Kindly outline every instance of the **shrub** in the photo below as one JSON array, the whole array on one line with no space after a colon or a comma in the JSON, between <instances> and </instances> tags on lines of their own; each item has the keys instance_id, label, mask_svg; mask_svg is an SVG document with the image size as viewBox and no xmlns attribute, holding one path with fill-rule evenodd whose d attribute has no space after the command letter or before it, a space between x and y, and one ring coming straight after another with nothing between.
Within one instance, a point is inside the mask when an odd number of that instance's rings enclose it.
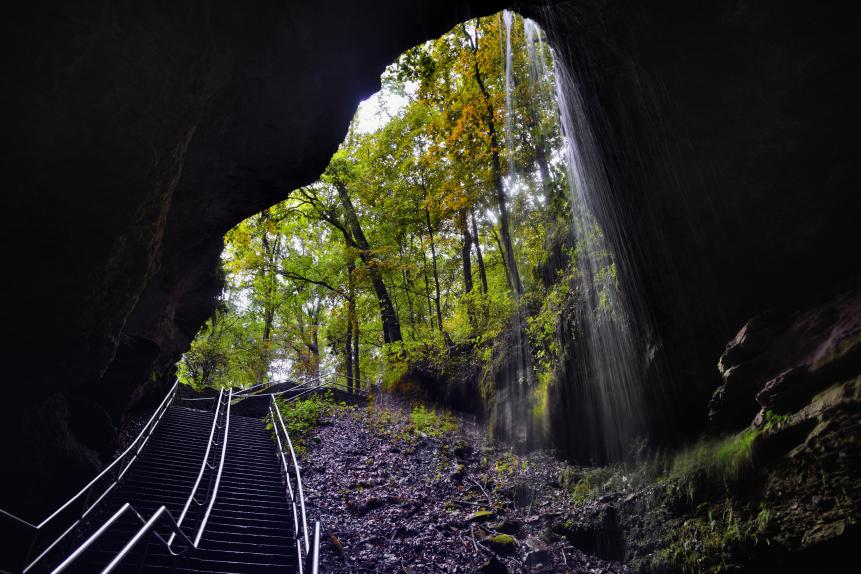
<instances>
[{"instance_id":1,"label":"shrub","mask_svg":"<svg viewBox=\"0 0 861 574\"><path fill-rule=\"evenodd\" d=\"M329 415L334 411L335 404L330 390L324 395L311 395L307 398L288 402L277 397L276 403L282 415L290 437L297 455L302 456L306 450L305 439L308 432L317 426L322 418Z\"/></svg>"},{"instance_id":2,"label":"shrub","mask_svg":"<svg viewBox=\"0 0 861 574\"><path fill-rule=\"evenodd\" d=\"M440 414L435 410L431 409L427 409L422 405L414 406L411 412L411 418L414 431L418 433L423 433L429 436L436 437L440 437L444 434L456 431L458 426L453 417L447 413Z\"/></svg>"}]
</instances>

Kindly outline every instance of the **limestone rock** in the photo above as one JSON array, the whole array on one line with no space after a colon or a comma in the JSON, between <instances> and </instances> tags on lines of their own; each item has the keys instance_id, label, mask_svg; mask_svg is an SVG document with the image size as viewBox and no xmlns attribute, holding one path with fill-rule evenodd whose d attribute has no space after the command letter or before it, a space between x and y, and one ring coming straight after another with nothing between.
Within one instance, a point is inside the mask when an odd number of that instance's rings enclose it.
<instances>
[{"instance_id":1,"label":"limestone rock","mask_svg":"<svg viewBox=\"0 0 861 574\"><path fill-rule=\"evenodd\" d=\"M842 292L826 298L810 308L785 316L770 314L754 318L739 331L719 361L723 384L715 391L709 406L709 419L716 430L735 430L747 425L761 408L780 414L789 414L803 407L819 392L830 385L861 372L861 287L854 285Z\"/></svg>"}]
</instances>

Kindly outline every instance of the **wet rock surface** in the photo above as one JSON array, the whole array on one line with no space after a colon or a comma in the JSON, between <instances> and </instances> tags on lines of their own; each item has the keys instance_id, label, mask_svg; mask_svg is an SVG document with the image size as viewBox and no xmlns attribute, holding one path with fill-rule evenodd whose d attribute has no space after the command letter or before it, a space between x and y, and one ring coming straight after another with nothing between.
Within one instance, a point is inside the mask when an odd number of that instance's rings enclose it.
<instances>
[{"instance_id":1,"label":"wet rock surface","mask_svg":"<svg viewBox=\"0 0 861 574\"><path fill-rule=\"evenodd\" d=\"M323 527L321 565L325 572L403 572L410 573L463 572L545 572L549 573L628 572L623 566L582 552L551 526L572 511L573 501L558 479L563 465L545 453L518 457L488 443L477 429L465 423L463 431L436 437L408 432L408 413L386 415L387 427L382 429L374 409L355 409L335 415L313 433L305 465L306 502L312 515L321 517Z\"/></svg>"}]
</instances>

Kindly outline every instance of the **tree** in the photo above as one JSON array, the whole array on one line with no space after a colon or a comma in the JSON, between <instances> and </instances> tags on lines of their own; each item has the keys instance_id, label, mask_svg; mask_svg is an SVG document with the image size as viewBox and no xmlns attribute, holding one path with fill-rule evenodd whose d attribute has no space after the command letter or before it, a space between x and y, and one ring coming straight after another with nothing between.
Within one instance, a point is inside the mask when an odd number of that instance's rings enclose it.
<instances>
[{"instance_id":1,"label":"tree","mask_svg":"<svg viewBox=\"0 0 861 574\"><path fill-rule=\"evenodd\" d=\"M499 47L506 37L497 18L471 21L434 40L406 52L384 75L383 88L404 101L379 128L365 133L354 124L319 181L293 191L285 201L249 219L227 233L224 266L229 281L221 298L223 311L212 318L207 332L199 334L185 360L188 376L199 381L264 381L281 375L311 376L337 369L352 389L361 386L363 378L380 379L393 356L403 363L443 364L455 346L486 350L542 284L529 272L542 262L549 229L560 216L555 189L564 189L563 170L553 164L562 142L552 99L552 72L536 55L536 45L529 54L519 19L511 29L512 55L509 68Z\"/></svg>"}]
</instances>

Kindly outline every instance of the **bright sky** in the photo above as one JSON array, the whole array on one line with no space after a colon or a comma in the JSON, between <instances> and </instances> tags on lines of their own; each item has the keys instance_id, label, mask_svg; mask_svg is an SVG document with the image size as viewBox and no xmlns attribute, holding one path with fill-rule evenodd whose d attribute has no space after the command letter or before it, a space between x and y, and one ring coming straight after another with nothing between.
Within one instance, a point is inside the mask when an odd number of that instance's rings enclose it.
<instances>
[{"instance_id":1,"label":"bright sky","mask_svg":"<svg viewBox=\"0 0 861 574\"><path fill-rule=\"evenodd\" d=\"M387 123L390 118L398 113L409 102L407 97L384 90L381 90L360 103L357 112L358 119L357 124L357 131L360 133L370 133L376 131ZM407 90L413 90L416 88L407 84Z\"/></svg>"}]
</instances>

